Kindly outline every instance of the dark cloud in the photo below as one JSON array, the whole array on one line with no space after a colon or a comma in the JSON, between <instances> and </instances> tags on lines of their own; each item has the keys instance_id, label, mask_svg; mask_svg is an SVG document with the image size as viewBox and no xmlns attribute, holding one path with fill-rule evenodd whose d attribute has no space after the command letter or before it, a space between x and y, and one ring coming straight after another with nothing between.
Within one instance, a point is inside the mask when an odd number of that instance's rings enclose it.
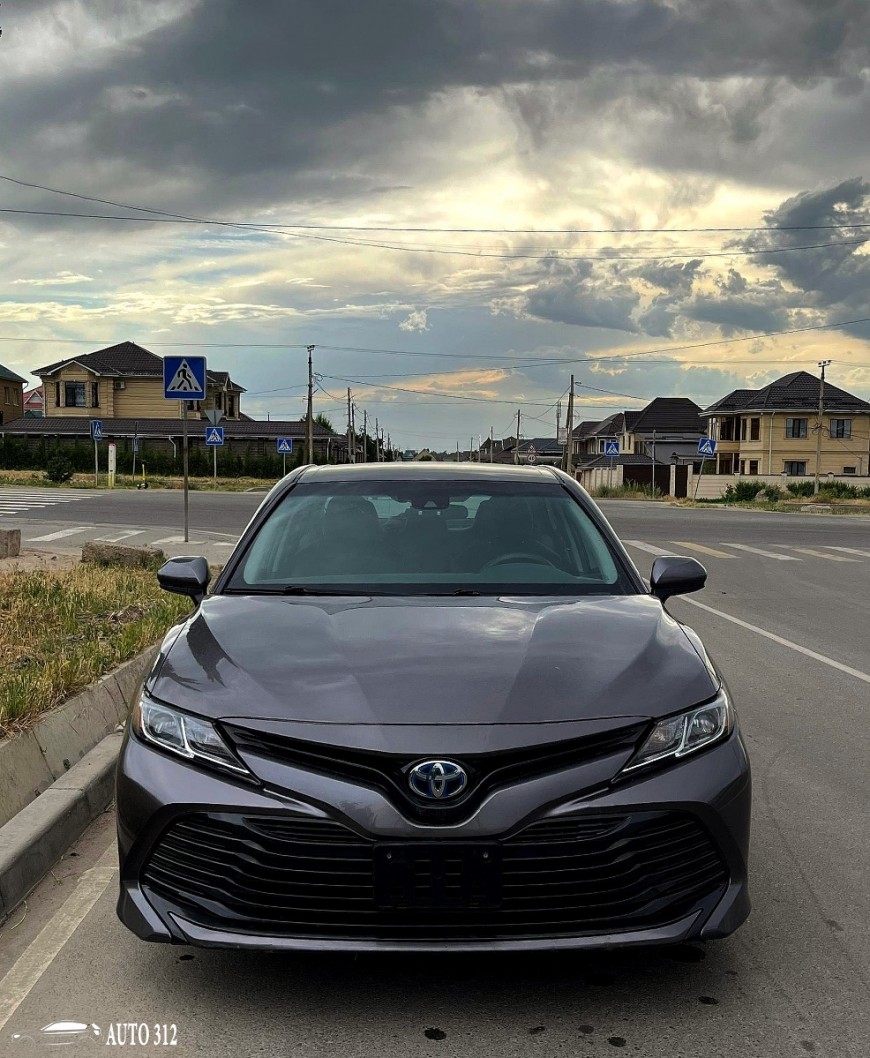
<instances>
[{"instance_id":1,"label":"dark cloud","mask_svg":"<svg viewBox=\"0 0 870 1058\"><path fill-rule=\"evenodd\" d=\"M100 48L89 61L30 72L4 93L3 126L21 167L61 173L91 165L94 186L107 188L120 181L146 187L151 174L174 176L178 205L257 205L361 196L408 178L392 171L397 121L450 89L513 90L522 119L529 127L583 118L567 107L579 84L596 108L589 117L620 122L632 129L636 153L665 169L679 165L709 171L715 163L736 164L727 154L761 138L782 82L808 89L823 80L836 84L843 97L863 86L859 72L868 64L870 5L862 0L697 0L675 3L664 0L502 0L380 0L374 5L342 0L203 0L179 7L177 17L115 48ZM134 0L105 0L92 8L110 24L138 8ZM425 139L429 130L423 117L411 134ZM44 21L32 19L33 32L44 31ZM14 47L18 38L6 35L2 47Z\"/></svg>"}]
</instances>

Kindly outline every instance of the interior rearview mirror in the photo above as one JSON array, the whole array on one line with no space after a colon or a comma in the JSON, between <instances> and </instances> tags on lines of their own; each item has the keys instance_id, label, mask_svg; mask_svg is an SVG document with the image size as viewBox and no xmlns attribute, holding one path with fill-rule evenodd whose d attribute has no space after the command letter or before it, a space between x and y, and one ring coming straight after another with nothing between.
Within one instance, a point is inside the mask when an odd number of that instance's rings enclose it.
<instances>
[{"instance_id":1,"label":"interior rearview mirror","mask_svg":"<svg viewBox=\"0 0 870 1058\"><path fill-rule=\"evenodd\" d=\"M157 574L158 583L165 591L188 596L197 604L205 597L210 579L210 573L207 560L203 557L178 557L169 560L159 570Z\"/></svg>"},{"instance_id":2,"label":"interior rearview mirror","mask_svg":"<svg viewBox=\"0 0 870 1058\"><path fill-rule=\"evenodd\" d=\"M672 557L658 557L653 564L650 579L651 594L664 602L670 597L693 592L703 589L707 578L707 571L701 563L691 558L674 556Z\"/></svg>"}]
</instances>

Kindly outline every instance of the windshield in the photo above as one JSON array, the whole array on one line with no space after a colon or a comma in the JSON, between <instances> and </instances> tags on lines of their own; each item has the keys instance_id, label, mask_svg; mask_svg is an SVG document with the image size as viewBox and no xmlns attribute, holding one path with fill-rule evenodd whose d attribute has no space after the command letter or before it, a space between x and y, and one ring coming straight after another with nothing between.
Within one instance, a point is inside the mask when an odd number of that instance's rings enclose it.
<instances>
[{"instance_id":1,"label":"windshield","mask_svg":"<svg viewBox=\"0 0 870 1058\"><path fill-rule=\"evenodd\" d=\"M313 591L390 594L622 594L633 589L601 533L575 499L557 483L485 481L455 482L440 480L304 482L292 489L266 520L225 589L231 591Z\"/></svg>"}]
</instances>

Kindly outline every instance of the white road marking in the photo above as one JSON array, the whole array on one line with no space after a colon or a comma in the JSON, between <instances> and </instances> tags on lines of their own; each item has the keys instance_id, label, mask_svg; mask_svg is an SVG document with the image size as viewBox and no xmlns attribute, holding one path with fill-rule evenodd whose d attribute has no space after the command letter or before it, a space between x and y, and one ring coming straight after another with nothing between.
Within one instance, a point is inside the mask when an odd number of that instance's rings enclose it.
<instances>
[{"instance_id":1,"label":"white road marking","mask_svg":"<svg viewBox=\"0 0 870 1058\"><path fill-rule=\"evenodd\" d=\"M855 562L859 559L846 557L838 555L831 555L815 549L804 547L785 545L775 545L778 546L786 547L790 550L793 550L803 554L832 561L843 562Z\"/></svg>"},{"instance_id":2,"label":"white road marking","mask_svg":"<svg viewBox=\"0 0 870 1058\"><path fill-rule=\"evenodd\" d=\"M88 531L94 528L93 526L80 527L61 530L45 535L39 537L31 538L29 542L46 542L60 539Z\"/></svg>"},{"instance_id":3,"label":"white road marking","mask_svg":"<svg viewBox=\"0 0 870 1058\"><path fill-rule=\"evenodd\" d=\"M822 545L827 549L845 553L859 555L865 557L870 557L870 550L864 550L856 548L830 545Z\"/></svg>"},{"instance_id":4,"label":"white road marking","mask_svg":"<svg viewBox=\"0 0 870 1058\"><path fill-rule=\"evenodd\" d=\"M657 556L666 557L678 557L675 552L665 550L638 540L625 540L624 543L629 546L631 546Z\"/></svg>"},{"instance_id":5,"label":"white road marking","mask_svg":"<svg viewBox=\"0 0 870 1058\"><path fill-rule=\"evenodd\" d=\"M741 544L722 542L722 546L725 546L781 561L803 561L795 556L778 554L773 552Z\"/></svg>"},{"instance_id":6,"label":"white road marking","mask_svg":"<svg viewBox=\"0 0 870 1058\"><path fill-rule=\"evenodd\" d=\"M108 535L96 538L98 542L116 543L134 536L142 535L146 530L125 530Z\"/></svg>"},{"instance_id":7,"label":"white road marking","mask_svg":"<svg viewBox=\"0 0 870 1058\"><path fill-rule=\"evenodd\" d=\"M870 674L839 662L825 655L775 634L696 600L684 596L683 601L781 645L858 679L870 685Z\"/></svg>"},{"instance_id":8,"label":"white road marking","mask_svg":"<svg viewBox=\"0 0 870 1058\"><path fill-rule=\"evenodd\" d=\"M81 875L72 893L22 954L0 982L0 1031L4 1027L107 888L117 872L117 854L113 844L100 858L94 866Z\"/></svg>"},{"instance_id":9,"label":"white road marking","mask_svg":"<svg viewBox=\"0 0 870 1058\"><path fill-rule=\"evenodd\" d=\"M684 541L670 541L675 545L683 548L687 548L705 554L720 558L729 559L736 557L725 552L700 544Z\"/></svg>"},{"instance_id":10,"label":"white road marking","mask_svg":"<svg viewBox=\"0 0 870 1058\"><path fill-rule=\"evenodd\" d=\"M182 536L174 536L152 541L151 542L150 546L187 543L188 544L204 545L209 542L191 539L186 542Z\"/></svg>"}]
</instances>

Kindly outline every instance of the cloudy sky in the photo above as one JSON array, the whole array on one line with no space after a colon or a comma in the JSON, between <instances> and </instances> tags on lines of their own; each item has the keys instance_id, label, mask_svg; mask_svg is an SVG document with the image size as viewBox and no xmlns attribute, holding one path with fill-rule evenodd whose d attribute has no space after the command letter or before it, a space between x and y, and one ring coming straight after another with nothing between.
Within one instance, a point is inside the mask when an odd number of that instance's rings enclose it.
<instances>
[{"instance_id":1,"label":"cloudy sky","mask_svg":"<svg viewBox=\"0 0 870 1058\"><path fill-rule=\"evenodd\" d=\"M509 434L517 406L523 407L525 436L554 434L556 405L573 370L579 380L576 418L597 418L657 395L685 395L707 404L725 393L831 357L830 380L870 399L870 323L802 330L870 317L870 173L870 3L859 0L234 0L7 0L0 12L0 175L105 201L98 203L0 179L0 361L24 374L69 353L131 339L161 354L202 342L212 367L228 369L249 392L242 406L256 417L297 418L303 409L306 344L314 344L320 407L342 429L344 393L384 425L400 448L469 446L469 436Z\"/></svg>"}]
</instances>

